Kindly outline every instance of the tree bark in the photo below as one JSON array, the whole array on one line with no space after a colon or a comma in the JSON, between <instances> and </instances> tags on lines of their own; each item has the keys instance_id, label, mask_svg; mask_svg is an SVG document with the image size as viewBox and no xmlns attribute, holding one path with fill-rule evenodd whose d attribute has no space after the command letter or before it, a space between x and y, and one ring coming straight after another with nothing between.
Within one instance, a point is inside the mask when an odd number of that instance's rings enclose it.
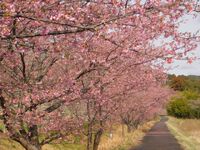
<instances>
[{"instance_id":1,"label":"tree bark","mask_svg":"<svg viewBox=\"0 0 200 150\"><path fill-rule=\"evenodd\" d=\"M94 140L93 146L93 150L98 150L99 142L100 144L101 137L103 133L103 129L101 129L103 128L99 129L95 135Z\"/></svg>"},{"instance_id":2,"label":"tree bark","mask_svg":"<svg viewBox=\"0 0 200 150\"><path fill-rule=\"evenodd\" d=\"M11 138L21 144L26 150L41 150L41 145L38 144L37 146L35 143L35 145L31 143L31 142L26 139L19 137L13 137L15 138Z\"/></svg>"},{"instance_id":3,"label":"tree bark","mask_svg":"<svg viewBox=\"0 0 200 150\"><path fill-rule=\"evenodd\" d=\"M29 150L41 150L41 146L29 145L24 149Z\"/></svg>"},{"instance_id":4,"label":"tree bark","mask_svg":"<svg viewBox=\"0 0 200 150\"><path fill-rule=\"evenodd\" d=\"M88 127L87 140L87 150L91 150L92 142L92 128L90 124Z\"/></svg>"},{"instance_id":5,"label":"tree bark","mask_svg":"<svg viewBox=\"0 0 200 150\"><path fill-rule=\"evenodd\" d=\"M87 108L88 122L87 137L87 150L91 150L92 143L93 139L92 134L93 121L91 120L90 107L90 101L88 98L87 104Z\"/></svg>"},{"instance_id":6,"label":"tree bark","mask_svg":"<svg viewBox=\"0 0 200 150\"><path fill-rule=\"evenodd\" d=\"M127 132L130 133L132 131L132 127L129 125L127 125Z\"/></svg>"},{"instance_id":7,"label":"tree bark","mask_svg":"<svg viewBox=\"0 0 200 150\"><path fill-rule=\"evenodd\" d=\"M122 137L125 137L125 133L124 124L122 122Z\"/></svg>"}]
</instances>

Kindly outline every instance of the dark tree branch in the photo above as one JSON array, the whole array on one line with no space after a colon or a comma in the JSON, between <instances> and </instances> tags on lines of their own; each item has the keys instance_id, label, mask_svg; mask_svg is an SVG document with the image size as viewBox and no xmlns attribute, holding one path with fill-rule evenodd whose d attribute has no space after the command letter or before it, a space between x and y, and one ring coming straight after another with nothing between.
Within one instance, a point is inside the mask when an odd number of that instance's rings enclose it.
<instances>
[{"instance_id":1,"label":"dark tree branch","mask_svg":"<svg viewBox=\"0 0 200 150\"><path fill-rule=\"evenodd\" d=\"M25 58L25 54L24 53L20 53L20 57L22 65L22 71L21 69L23 77L25 83L27 81L26 70Z\"/></svg>"},{"instance_id":2,"label":"dark tree branch","mask_svg":"<svg viewBox=\"0 0 200 150\"><path fill-rule=\"evenodd\" d=\"M59 139L57 138L61 138L69 134L70 133L63 133L65 134L61 133L54 133L56 134L52 134L50 135L40 142L40 145L44 145L49 143L53 141L54 140Z\"/></svg>"}]
</instances>

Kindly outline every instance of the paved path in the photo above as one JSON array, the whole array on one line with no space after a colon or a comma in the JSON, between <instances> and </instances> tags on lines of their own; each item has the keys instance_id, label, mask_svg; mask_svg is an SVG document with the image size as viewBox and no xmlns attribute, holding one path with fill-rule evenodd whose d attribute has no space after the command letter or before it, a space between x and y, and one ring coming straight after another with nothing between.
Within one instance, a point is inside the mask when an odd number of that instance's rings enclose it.
<instances>
[{"instance_id":1,"label":"paved path","mask_svg":"<svg viewBox=\"0 0 200 150\"><path fill-rule=\"evenodd\" d=\"M180 145L179 145L177 141L174 137L170 132L168 129L168 128L165 123L167 120L167 118L165 117L163 117L160 122L156 123L153 127L146 135L142 141L142 144L139 146L135 148L129 150L182 150Z\"/></svg>"}]
</instances>

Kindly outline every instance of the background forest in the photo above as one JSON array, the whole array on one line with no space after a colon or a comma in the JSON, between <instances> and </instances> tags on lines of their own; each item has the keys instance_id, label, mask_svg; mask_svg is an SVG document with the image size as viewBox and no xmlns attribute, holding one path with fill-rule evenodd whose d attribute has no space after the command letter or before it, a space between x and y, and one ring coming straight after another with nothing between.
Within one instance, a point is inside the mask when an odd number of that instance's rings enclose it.
<instances>
[{"instance_id":1,"label":"background forest","mask_svg":"<svg viewBox=\"0 0 200 150\"><path fill-rule=\"evenodd\" d=\"M167 108L168 114L179 118L200 118L200 77L198 76L186 76L180 75L182 76L169 75L169 79L168 83L171 88L178 92L178 95L177 95L173 97L171 102L169 103Z\"/></svg>"}]
</instances>

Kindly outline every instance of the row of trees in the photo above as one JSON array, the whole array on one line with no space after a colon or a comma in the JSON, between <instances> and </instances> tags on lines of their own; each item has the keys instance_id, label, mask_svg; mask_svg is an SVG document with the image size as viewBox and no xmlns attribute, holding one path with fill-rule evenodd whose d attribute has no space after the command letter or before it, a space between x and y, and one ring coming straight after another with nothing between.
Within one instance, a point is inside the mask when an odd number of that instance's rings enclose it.
<instances>
[{"instance_id":1,"label":"row of trees","mask_svg":"<svg viewBox=\"0 0 200 150\"><path fill-rule=\"evenodd\" d=\"M180 17L192 10L193 3L182 0L169 1L153 0L142 1L138 0L134 1L102 0L75 0L71 1L65 0L30 0L24 1L18 0L12 1L8 0L0 1L0 104L2 111L2 119L6 128L9 137L18 142L27 150L40 150L43 145L51 142L56 139L80 132L87 136L87 150L97 150L102 135L107 126L108 122L121 122L127 125L129 130L131 130L146 119L151 118L165 103L170 91L164 87L166 77L162 66L165 61L169 62L173 59L180 58L184 55L180 52L180 48L184 54L196 47L195 38L191 38L191 34L178 32L177 22ZM157 40L160 38L167 41L156 44Z\"/></svg>"}]
</instances>

